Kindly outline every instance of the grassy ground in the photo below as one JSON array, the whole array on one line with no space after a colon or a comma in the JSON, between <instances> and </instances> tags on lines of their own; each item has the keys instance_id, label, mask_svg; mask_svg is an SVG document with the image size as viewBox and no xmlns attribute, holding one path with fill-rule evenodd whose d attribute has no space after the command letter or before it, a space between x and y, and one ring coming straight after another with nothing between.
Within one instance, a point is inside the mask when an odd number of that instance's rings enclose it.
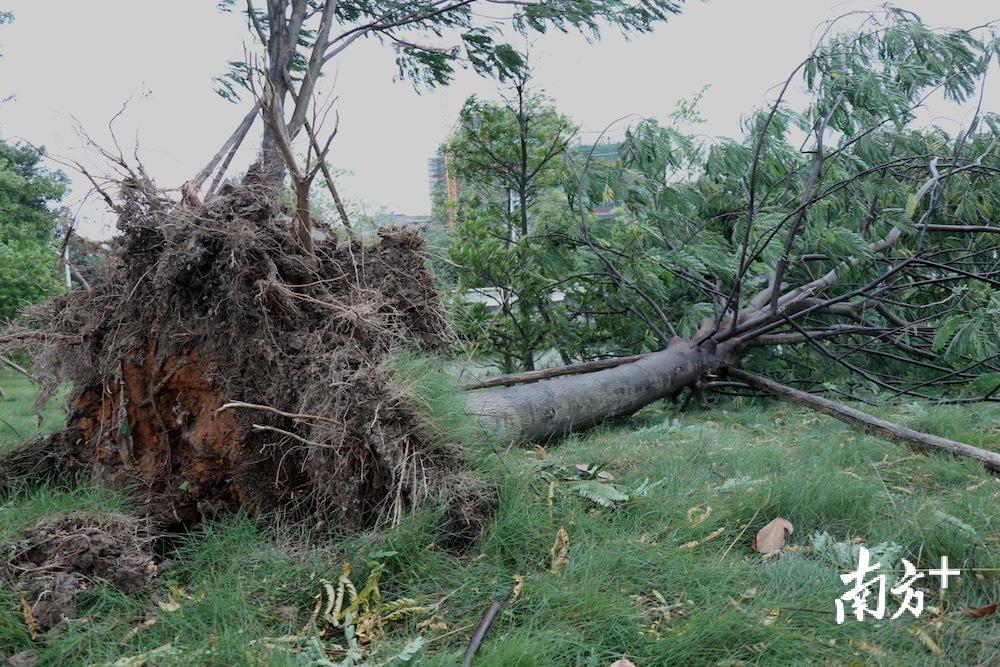
<instances>
[{"instance_id":1,"label":"grassy ground","mask_svg":"<svg viewBox=\"0 0 1000 667\"><path fill-rule=\"evenodd\" d=\"M43 409L40 415L33 414L30 409L35 398L37 390L26 377L0 365L0 387L7 398L0 398L0 448L57 428L64 422L65 415L61 400L54 399Z\"/></svg>"},{"instance_id":2,"label":"grassy ground","mask_svg":"<svg viewBox=\"0 0 1000 667\"><path fill-rule=\"evenodd\" d=\"M327 579L335 586L344 562L351 563L358 588L377 562L386 567L380 583L383 602L411 596L430 611L385 626L386 634L376 641L373 661L388 659L420 632L426 641L410 665L458 665L473 627L493 598L504 606L476 661L478 666L607 665L624 654L637 665L951 664L1000 665L1000 615L972 620L959 612L1000 600L1000 483L974 463L923 455L861 434L836 421L775 403L745 402L710 411L678 414L657 406L622 424L565 439L543 449L498 449L485 458L483 468L498 479L500 503L494 525L463 555L438 546L434 512L424 512L383 534L344 535L291 528L272 518L229 517L169 545L170 566L149 595L130 597L98 584L81 594L78 616L37 644L30 639L14 596L0 587L0 655L34 648L44 665L103 664L134 656L120 665L322 665L317 648L344 642L342 630L330 629L318 643L300 634ZM836 541L894 545L921 569L936 567L942 554L964 571L946 592L931 580L922 617L835 624L834 601L846 590L837 575L850 568L830 550L813 550L813 535L825 531ZM77 508L121 511L128 503L115 494L87 487L27 489L0 504L0 545L14 540L36 518ZM913 427L1000 449L1000 410L987 406L948 409L908 405L884 413ZM645 495L605 508L579 494L579 485L565 479L580 464L601 464L621 491L632 491L646 479L658 483ZM749 545L754 532L778 515L795 525L789 549L765 559ZM32 418L22 414L29 396L7 377L0 378L11 399L1 404L0 415L23 436L34 428ZM553 572L553 546L562 528L568 538L565 561Z\"/></svg>"}]
</instances>

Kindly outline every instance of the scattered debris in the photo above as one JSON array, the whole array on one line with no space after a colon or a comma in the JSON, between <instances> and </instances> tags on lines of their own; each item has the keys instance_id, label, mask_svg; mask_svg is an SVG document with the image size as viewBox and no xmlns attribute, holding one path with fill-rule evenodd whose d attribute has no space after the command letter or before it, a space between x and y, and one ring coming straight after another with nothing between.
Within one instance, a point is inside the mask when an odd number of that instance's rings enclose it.
<instances>
[{"instance_id":1,"label":"scattered debris","mask_svg":"<svg viewBox=\"0 0 1000 667\"><path fill-rule=\"evenodd\" d=\"M654 589L649 595L634 595L630 597L637 606L637 615L648 624L644 631L656 638L662 637L663 632L668 632L673 629L669 626L677 619L688 618L684 603L693 604L690 600L684 601L679 599L671 603L658 591Z\"/></svg>"},{"instance_id":2,"label":"scattered debris","mask_svg":"<svg viewBox=\"0 0 1000 667\"><path fill-rule=\"evenodd\" d=\"M702 523L711 516L713 510L711 506L703 508L699 506L688 508L687 513L687 519L692 526L696 526Z\"/></svg>"},{"instance_id":3,"label":"scattered debris","mask_svg":"<svg viewBox=\"0 0 1000 667\"><path fill-rule=\"evenodd\" d=\"M944 657L944 651L938 643L929 635L923 630L919 628L911 628L911 633L915 635L928 649L932 654L938 657Z\"/></svg>"},{"instance_id":4,"label":"scattered debris","mask_svg":"<svg viewBox=\"0 0 1000 667\"><path fill-rule=\"evenodd\" d=\"M776 608L772 608L764 617L761 622L763 626L773 626L776 622L779 617L780 613L780 609Z\"/></svg>"},{"instance_id":5,"label":"scattered debris","mask_svg":"<svg viewBox=\"0 0 1000 667\"><path fill-rule=\"evenodd\" d=\"M429 424L407 388L392 373L391 360L402 345L430 352L448 348L447 329L421 237L413 230L382 228L373 243L338 243L333 233L315 243L315 257L305 254L293 230L292 217L270 185L252 168L241 183L227 185L217 196L195 206L169 201L148 182L123 182L115 250L93 278L90 290L72 290L28 311L8 338L30 354L45 386L42 401L63 381L73 385L67 429L46 441L62 472L94 474L116 488L141 483L146 514L163 523L189 525L222 509L282 510L296 516L320 516L346 530L396 522L408 510L434 500L446 504L445 531L458 543L475 537L492 515L494 492L467 467L461 443L447 441ZM9 469L5 456L0 459L0 493Z\"/></svg>"},{"instance_id":6,"label":"scattered debris","mask_svg":"<svg viewBox=\"0 0 1000 667\"><path fill-rule=\"evenodd\" d=\"M555 540L550 550L550 572L558 572L569 564L568 550L569 548L569 536L566 528L560 527Z\"/></svg>"},{"instance_id":7,"label":"scattered debris","mask_svg":"<svg viewBox=\"0 0 1000 667\"><path fill-rule=\"evenodd\" d=\"M27 627L34 637L52 628L63 620L75 616L75 596L93 582L107 583L127 594L133 594L145 589L158 574L158 567L150 549L150 540L134 519L119 515L95 515L80 512L62 516L42 519L26 530L22 539L5 547L8 556L0 562L0 580L5 581L19 598Z\"/></svg>"},{"instance_id":8,"label":"scattered debris","mask_svg":"<svg viewBox=\"0 0 1000 667\"><path fill-rule=\"evenodd\" d=\"M5 667L34 667L38 662L40 657L37 651L31 650L25 650L8 657L5 662Z\"/></svg>"},{"instance_id":9,"label":"scattered debris","mask_svg":"<svg viewBox=\"0 0 1000 667\"><path fill-rule=\"evenodd\" d=\"M474 657L478 651L486 635L492 626L502 606L499 601L494 600L483 614L471 638L463 659L462 667L471 667Z\"/></svg>"},{"instance_id":10,"label":"scattered debris","mask_svg":"<svg viewBox=\"0 0 1000 667\"><path fill-rule=\"evenodd\" d=\"M610 664L612 665L608 667L637 667L634 663L624 657L623 657Z\"/></svg>"},{"instance_id":11,"label":"scattered debris","mask_svg":"<svg viewBox=\"0 0 1000 667\"><path fill-rule=\"evenodd\" d=\"M826 531L814 533L810 538L811 548L814 554L835 566L838 570L848 571L856 569L861 546L866 546L860 538L855 538L849 541L837 541ZM894 580L894 575L890 572L895 569L903 557L905 550L901 545L893 542L885 542L868 547L871 562L880 564L882 568L890 571L887 575L888 580Z\"/></svg>"},{"instance_id":12,"label":"scattered debris","mask_svg":"<svg viewBox=\"0 0 1000 667\"><path fill-rule=\"evenodd\" d=\"M965 609L962 613L965 616L976 619L983 618L992 615L997 612L998 607L998 603L992 603L982 607Z\"/></svg>"},{"instance_id":13,"label":"scattered debris","mask_svg":"<svg viewBox=\"0 0 1000 667\"><path fill-rule=\"evenodd\" d=\"M509 606L514 604L520 597L524 589L525 581L525 576L518 574L514 574L512 577L516 585L513 587L511 596L508 602Z\"/></svg>"},{"instance_id":14,"label":"scattered debris","mask_svg":"<svg viewBox=\"0 0 1000 667\"><path fill-rule=\"evenodd\" d=\"M557 482L564 483L567 490L591 501L597 505L606 508L628 502L637 497L645 497L665 480L652 482L647 478L633 489L624 489L612 483L616 478L613 474L603 468L603 464L592 464L580 463L568 466L556 458L547 458L536 464L539 474L549 482L548 503L552 504L555 494Z\"/></svg>"},{"instance_id":15,"label":"scattered debris","mask_svg":"<svg viewBox=\"0 0 1000 667\"><path fill-rule=\"evenodd\" d=\"M725 527L721 527L713 531L703 538L699 540L691 541L680 546L680 548L687 549L694 548L715 539L720 536L726 531Z\"/></svg>"}]
</instances>

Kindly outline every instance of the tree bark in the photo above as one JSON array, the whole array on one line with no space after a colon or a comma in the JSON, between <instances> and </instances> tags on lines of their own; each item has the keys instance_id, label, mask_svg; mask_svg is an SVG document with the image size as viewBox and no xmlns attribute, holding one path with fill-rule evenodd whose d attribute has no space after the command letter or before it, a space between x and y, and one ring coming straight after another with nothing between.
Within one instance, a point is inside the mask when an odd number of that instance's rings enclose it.
<instances>
[{"instance_id":1,"label":"tree bark","mask_svg":"<svg viewBox=\"0 0 1000 667\"><path fill-rule=\"evenodd\" d=\"M527 385L474 391L466 396L466 409L487 429L501 434L505 439L543 441L616 418L629 415L655 400L674 395L707 374L730 362L731 345L716 346L710 342L700 346L686 340L674 339L666 349L643 357L630 363L583 375L565 376Z\"/></svg>"},{"instance_id":2,"label":"tree bark","mask_svg":"<svg viewBox=\"0 0 1000 667\"><path fill-rule=\"evenodd\" d=\"M838 402L808 393L733 367L738 359L739 349L737 343L694 342L675 338L666 349L650 354L594 362L605 365L600 371L586 364L495 378L493 384L504 383L517 385L477 390L472 382L463 388L472 389L465 399L466 410L486 429L508 440L544 441L631 414L654 401L677 394L687 387L696 392L705 375L726 368L728 375L756 389L821 412L880 437L920 448L941 451L979 461L991 471L1000 473L1000 453L918 431L874 416Z\"/></svg>"}]
</instances>

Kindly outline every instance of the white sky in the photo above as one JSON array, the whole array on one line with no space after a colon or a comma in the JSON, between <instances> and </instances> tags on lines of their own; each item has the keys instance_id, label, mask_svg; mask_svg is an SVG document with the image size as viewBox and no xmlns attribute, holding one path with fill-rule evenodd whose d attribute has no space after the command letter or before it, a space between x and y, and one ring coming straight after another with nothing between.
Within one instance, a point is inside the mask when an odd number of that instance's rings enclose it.
<instances>
[{"instance_id":1,"label":"white sky","mask_svg":"<svg viewBox=\"0 0 1000 667\"><path fill-rule=\"evenodd\" d=\"M227 60L241 57L247 36L240 16L219 14L214 0L0 0L0 8L14 12L15 23L0 28L0 99L12 93L17 98L0 106L0 137L24 138L54 154L87 160L73 117L99 142L109 144L108 121L132 98L115 127L123 149L130 155L137 143L146 169L162 187L175 187L198 171L232 131L247 109L224 101L213 92L212 77L225 71ZM709 83L700 107L706 122L697 131L713 136L736 134L740 117L764 102L810 48L818 24L851 8L876 6L872 3L825 0L689 0L683 12L651 34L627 40L610 33L599 43L589 44L579 35L550 34L535 38L532 48L536 84L586 130L598 131L619 117L665 117L680 99L689 98ZM417 214L430 212L426 162L445 137L467 95L494 96L495 83L461 72L450 87L417 94L408 82L396 82L392 48L358 41L337 60L328 82L334 81L341 127L331 156L336 167L349 172L339 179L343 195L372 209ZM900 0L897 5L915 11L932 26L972 27L1000 18L1000 7L992 0ZM108 236L111 228L96 206L87 205L82 231L92 237ZM1000 111L1000 79L995 71L987 84L984 110ZM929 113L952 130L963 114L937 105ZM89 188L82 177L72 173L73 189L66 203L76 205ZM252 161L256 144L250 137L233 166L239 171Z\"/></svg>"}]
</instances>

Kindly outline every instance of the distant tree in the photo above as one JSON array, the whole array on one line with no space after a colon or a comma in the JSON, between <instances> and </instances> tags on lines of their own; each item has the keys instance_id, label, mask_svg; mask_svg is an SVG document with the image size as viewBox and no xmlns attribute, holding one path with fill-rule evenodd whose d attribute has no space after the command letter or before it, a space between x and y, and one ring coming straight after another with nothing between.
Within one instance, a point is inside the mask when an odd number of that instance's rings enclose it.
<instances>
[{"instance_id":1,"label":"distant tree","mask_svg":"<svg viewBox=\"0 0 1000 667\"><path fill-rule=\"evenodd\" d=\"M577 128L544 97L528 89L528 77L523 72L513 79L502 102L486 102L471 96L461 111L459 128L446 149L454 156L452 167L462 189L458 213L458 226L449 250L458 279L456 311L462 332L498 356L504 369L533 370L539 352L555 348L568 364L573 344L566 304L552 304L551 295L568 287L574 267L573 251L562 243L565 223L573 221L558 188L567 174L564 157ZM485 296L486 302L465 302L469 294ZM495 316L488 313L487 305L500 310Z\"/></svg>"},{"instance_id":2,"label":"distant tree","mask_svg":"<svg viewBox=\"0 0 1000 667\"><path fill-rule=\"evenodd\" d=\"M8 11L0 11L0 25L8 24L13 21L13 14ZM0 96L0 105L9 100L13 97L9 94L5 96ZM0 52L0 58L4 57L3 56L2 52Z\"/></svg>"},{"instance_id":3,"label":"distant tree","mask_svg":"<svg viewBox=\"0 0 1000 667\"><path fill-rule=\"evenodd\" d=\"M56 274L58 235L58 215L50 209L50 204L60 199L66 191L67 178L61 173L48 171L41 164L42 154L30 147L0 141L0 323L11 320L24 305L40 301L60 289L60 282Z\"/></svg>"},{"instance_id":4,"label":"distant tree","mask_svg":"<svg viewBox=\"0 0 1000 667\"><path fill-rule=\"evenodd\" d=\"M337 60L358 39L373 39L396 47L398 75L429 87L447 84L459 65L504 80L523 69L523 60L515 49L503 41L502 28L508 24L521 33L543 33L550 29L581 31L597 39L603 27L612 27L628 33L651 31L657 23L678 12L684 0L649 0L638 4L614 0L295 0L267 0L260 9L252 1L221 0L220 6L225 12L239 8L245 15L252 34L266 52L266 62L233 61L228 71L217 79L219 94L233 101L250 92L256 103L233 134L191 184L198 190L221 164L213 183L218 182L258 115L265 119L260 155L264 173L279 178L290 172L300 192L311 169L297 175L294 155L288 147L303 130L307 136L307 160L315 159L334 198L339 199L325 163L325 142L319 139L317 125L325 114L314 109L316 84L328 64ZM509 11L508 20L485 18L491 12ZM300 216L300 225L308 227L308 216Z\"/></svg>"}]
</instances>

